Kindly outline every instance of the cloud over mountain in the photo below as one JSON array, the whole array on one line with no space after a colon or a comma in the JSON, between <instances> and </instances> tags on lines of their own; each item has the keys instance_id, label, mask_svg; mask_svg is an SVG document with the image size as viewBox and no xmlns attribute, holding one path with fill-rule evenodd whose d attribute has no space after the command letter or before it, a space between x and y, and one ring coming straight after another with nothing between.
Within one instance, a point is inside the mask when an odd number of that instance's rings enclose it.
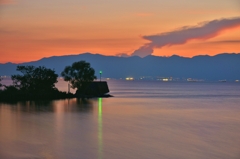
<instances>
[{"instance_id":1,"label":"cloud over mountain","mask_svg":"<svg viewBox=\"0 0 240 159\"><path fill-rule=\"evenodd\" d=\"M154 48L160 48L164 46L166 46L177 45L186 43L190 40L194 39L205 40L215 37L221 33L221 31L235 27L240 26L240 17L235 17L237 18L222 19L209 21L198 24L200 25L194 26L185 26L177 30L172 31L154 35L149 35L141 37L151 42L142 46L138 49L133 52L131 56L138 56L143 57L149 55L153 53Z\"/></svg>"}]
</instances>

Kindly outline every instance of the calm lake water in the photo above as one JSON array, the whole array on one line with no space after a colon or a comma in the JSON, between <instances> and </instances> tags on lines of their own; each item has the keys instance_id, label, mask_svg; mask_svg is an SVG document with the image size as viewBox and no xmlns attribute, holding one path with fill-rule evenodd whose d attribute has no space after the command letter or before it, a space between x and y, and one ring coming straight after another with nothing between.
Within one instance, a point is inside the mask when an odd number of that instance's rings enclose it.
<instances>
[{"instance_id":1,"label":"calm lake water","mask_svg":"<svg viewBox=\"0 0 240 159\"><path fill-rule=\"evenodd\" d=\"M214 82L210 83L204 82L163 82L141 81L108 81L110 93L116 97L110 98L99 98L82 101L77 99L31 102L5 103L0 103L0 159L89 159L240 159L240 83L229 82L223 83ZM57 86L61 90L67 91L67 84L61 81Z\"/></svg>"}]
</instances>

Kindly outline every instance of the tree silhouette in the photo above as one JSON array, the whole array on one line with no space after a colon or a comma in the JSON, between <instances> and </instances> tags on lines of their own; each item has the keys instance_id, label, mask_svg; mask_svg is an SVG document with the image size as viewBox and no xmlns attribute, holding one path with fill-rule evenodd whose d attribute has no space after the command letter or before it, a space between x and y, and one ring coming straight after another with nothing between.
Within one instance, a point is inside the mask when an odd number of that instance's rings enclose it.
<instances>
[{"instance_id":1,"label":"tree silhouette","mask_svg":"<svg viewBox=\"0 0 240 159\"><path fill-rule=\"evenodd\" d=\"M70 66L66 66L64 70L61 74L61 76L63 76L65 81L69 81L73 89L76 88L79 90L83 89L85 85L86 82L92 82L95 78L96 80L95 71L92 67L91 69L90 63L83 61L77 61L79 62L75 62Z\"/></svg>"},{"instance_id":2,"label":"tree silhouette","mask_svg":"<svg viewBox=\"0 0 240 159\"><path fill-rule=\"evenodd\" d=\"M2 78L0 76L0 89L3 85L1 83Z\"/></svg>"},{"instance_id":3,"label":"tree silhouette","mask_svg":"<svg viewBox=\"0 0 240 159\"><path fill-rule=\"evenodd\" d=\"M71 98L75 97L72 93L68 93L59 91L55 86L56 81L57 83L57 79L58 75L54 72L56 71L43 67L45 66L33 67L35 66L17 66L17 71L19 71L23 74L12 75L11 77L13 82L13 84L8 86L2 85L2 86L6 87L2 90L0 90L0 101L8 101L6 102L13 101L35 100L45 100L60 99Z\"/></svg>"},{"instance_id":4,"label":"tree silhouette","mask_svg":"<svg viewBox=\"0 0 240 159\"><path fill-rule=\"evenodd\" d=\"M55 88L55 84L57 81L58 74L55 74L55 71L44 67L44 66L35 67L33 66L17 66L17 71L19 71L24 75L13 75L11 76L13 83L14 86L20 90L31 92L44 92L52 90L56 89Z\"/></svg>"}]
</instances>

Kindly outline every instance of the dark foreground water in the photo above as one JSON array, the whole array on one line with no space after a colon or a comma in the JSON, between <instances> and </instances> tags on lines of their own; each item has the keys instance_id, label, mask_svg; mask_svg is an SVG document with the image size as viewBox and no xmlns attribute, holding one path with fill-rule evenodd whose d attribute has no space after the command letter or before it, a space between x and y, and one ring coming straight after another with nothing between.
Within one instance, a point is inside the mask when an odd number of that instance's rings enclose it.
<instances>
[{"instance_id":1,"label":"dark foreground water","mask_svg":"<svg viewBox=\"0 0 240 159\"><path fill-rule=\"evenodd\" d=\"M182 159L240 159L240 83L222 83L160 82L116 81L108 81L113 98L100 98L83 101L78 99L31 102L7 103L0 103L0 159L80 159ZM61 90L66 90L66 84L61 82L57 85Z\"/></svg>"}]
</instances>

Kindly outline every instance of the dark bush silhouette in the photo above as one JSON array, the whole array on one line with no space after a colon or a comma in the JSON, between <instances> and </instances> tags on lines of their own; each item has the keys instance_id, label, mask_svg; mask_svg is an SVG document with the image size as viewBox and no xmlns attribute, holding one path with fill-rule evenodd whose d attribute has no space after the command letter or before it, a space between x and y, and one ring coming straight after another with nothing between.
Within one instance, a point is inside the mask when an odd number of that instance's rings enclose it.
<instances>
[{"instance_id":1,"label":"dark bush silhouette","mask_svg":"<svg viewBox=\"0 0 240 159\"><path fill-rule=\"evenodd\" d=\"M0 76L0 90L3 85L1 83L2 78Z\"/></svg>"},{"instance_id":2,"label":"dark bush silhouette","mask_svg":"<svg viewBox=\"0 0 240 159\"><path fill-rule=\"evenodd\" d=\"M50 91L56 89L55 84L57 82L57 78L58 76L55 72L54 70L49 69L42 66L37 67L31 66L17 66L17 71L19 71L23 74L21 75L12 75L11 77L13 81L13 83L15 87L20 89L21 90L31 92L43 92Z\"/></svg>"},{"instance_id":3,"label":"dark bush silhouette","mask_svg":"<svg viewBox=\"0 0 240 159\"><path fill-rule=\"evenodd\" d=\"M77 93L85 94L83 92L86 87L86 85L88 82L92 82L95 78L96 80L95 71L92 67L91 69L90 63L83 61L78 61L80 62L75 62L70 66L66 66L64 70L61 74L64 78L65 81L69 81L71 85L72 88L77 88Z\"/></svg>"},{"instance_id":4,"label":"dark bush silhouette","mask_svg":"<svg viewBox=\"0 0 240 159\"><path fill-rule=\"evenodd\" d=\"M60 92L55 86L56 81L57 83L57 79L58 75L54 72L56 71L49 69L42 66L37 67L31 66L17 66L17 71L19 71L23 74L13 75L11 76L13 83L13 85L8 86L4 86L5 88L4 90L0 92L0 101L4 101L23 100L33 100L52 99L69 98L73 97L73 94L68 94L65 92Z\"/></svg>"}]
</instances>

